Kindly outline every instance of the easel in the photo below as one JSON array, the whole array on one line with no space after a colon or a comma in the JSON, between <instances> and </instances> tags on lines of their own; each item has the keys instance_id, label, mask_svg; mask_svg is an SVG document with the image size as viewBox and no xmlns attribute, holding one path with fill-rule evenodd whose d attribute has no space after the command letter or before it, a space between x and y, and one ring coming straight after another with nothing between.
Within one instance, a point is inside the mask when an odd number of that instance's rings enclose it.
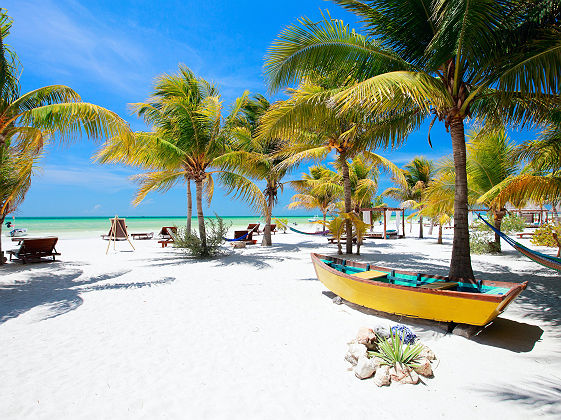
<instances>
[{"instance_id":1,"label":"easel","mask_svg":"<svg viewBox=\"0 0 561 420\"><path fill-rule=\"evenodd\" d=\"M119 219L117 215L112 219L110 219L111 224L108 245L106 251L107 256L111 242L113 242L115 252L116 251L117 233L117 229L120 228L121 232L120 238L123 237L129 242L134 251L135 249L131 241L130 241L125 222L125 219Z\"/></svg>"}]
</instances>

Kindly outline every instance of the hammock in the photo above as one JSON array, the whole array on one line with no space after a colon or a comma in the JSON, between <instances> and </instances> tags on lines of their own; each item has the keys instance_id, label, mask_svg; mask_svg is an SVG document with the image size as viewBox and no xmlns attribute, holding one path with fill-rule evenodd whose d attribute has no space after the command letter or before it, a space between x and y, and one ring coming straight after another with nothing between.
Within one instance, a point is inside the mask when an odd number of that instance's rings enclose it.
<instances>
[{"instance_id":1,"label":"hammock","mask_svg":"<svg viewBox=\"0 0 561 420\"><path fill-rule=\"evenodd\" d=\"M292 227L288 226L288 228L292 231L300 234L309 235L314 235L312 236L321 235L326 235L330 234L329 230L324 231L326 232L319 231L321 232L316 232L310 233L312 232L306 232L298 230Z\"/></svg>"},{"instance_id":2,"label":"hammock","mask_svg":"<svg viewBox=\"0 0 561 420\"><path fill-rule=\"evenodd\" d=\"M528 248L516 241L497 229L482 217L478 213L478 217L484 222L496 233L504 240L515 249L530 259L539 264L551 269L561 272L561 258L551 256L532 250Z\"/></svg>"}]
</instances>

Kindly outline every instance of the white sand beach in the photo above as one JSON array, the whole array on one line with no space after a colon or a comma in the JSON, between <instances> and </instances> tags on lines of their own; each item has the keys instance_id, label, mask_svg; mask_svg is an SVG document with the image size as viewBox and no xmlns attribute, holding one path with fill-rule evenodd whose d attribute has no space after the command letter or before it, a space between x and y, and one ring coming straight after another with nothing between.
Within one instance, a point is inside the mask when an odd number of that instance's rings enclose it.
<instances>
[{"instance_id":1,"label":"white sand beach","mask_svg":"<svg viewBox=\"0 0 561 420\"><path fill-rule=\"evenodd\" d=\"M273 237L274 246L232 250L220 259L199 262L184 257L180 249L160 248L156 241L135 241L136 252L121 241L116 252L105 255L106 243L98 238L60 240L60 262L36 264L9 264L0 269L0 419L257 418L309 419L420 418L559 418L561 414L561 280L557 274L530 261L504 244L504 256L472 256L477 278L530 283L528 289L485 331L471 340L445 332L429 322L400 319L437 353L435 377L417 385L394 385L380 389L370 380L358 381L343 359L347 343L361 326L394 325L395 321L356 307L334 304L326 288L317 280L309 256L310 252L335 254L336 246L326 246L326 239L279 233ZM442 247L434 238L367 241L358 259L395 267L446 275L451 251L449 231Z\"/></svg>"}]
</instances>

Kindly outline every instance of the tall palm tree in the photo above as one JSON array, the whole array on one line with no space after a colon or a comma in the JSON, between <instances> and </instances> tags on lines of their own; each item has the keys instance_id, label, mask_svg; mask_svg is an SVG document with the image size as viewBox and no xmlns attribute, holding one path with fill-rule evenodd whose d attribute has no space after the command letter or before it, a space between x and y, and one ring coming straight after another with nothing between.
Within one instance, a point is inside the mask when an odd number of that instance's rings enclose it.
<instances>
[{"instance_id":1,"label":"tall palm tree","mask_svg":"<svg viewBox=\"0 0 561 420\"><path fill-rule=\"evenodd\" d=\"M81 134L93 140L118 135L126 139L130 139L130 131L127 123L116 114L104 108L82 101L79 95L69 87L61 85L46 86L21 94L19 77L21 70L16 54L3 42L10 32L12 21L7 15L5 9L0 9L0 217L2 221L8 213L13 212L24 199L30 185L33 167L39 158L48 139L55 134L60 142L69 143Z\"/></svg>"},{"instance_id":2,"label":"tall palm tree","mask_svg":"<svg viewBox=\"0 0 561 420\"><path fill-rule=\"evenodd\" d=\"M266 182L263 192L253 189L258 195L251 200L257 208L261 208L265 221L264 235L262 245L272 246L271 227L273 209L278 201L278 194L283 188L284 183L282 181L291 168L291 165L285 165L286 155L281 154L287 142L283 138L276 136L258 136L261 117L270 109L271 105L263 95L257 94L245 101L235 122L233 122L231 151L217 160L223 167L249 177ZM260 206L258 202L266 204Z\"/></svg>"},{"instance_id":3,"label":"tall palm tree","mask_svg":"<svg viewBox=\"0 0 561 420\"><path fill-rule=\"evenodd\" d=\"M392 162L371 151L377 147L388 144L393 140L399 143L407 133L407 129L399 124L399 120L367 118L359 113L351 111L342 114L337 111L333 101L333 95L340 91L341 85L349 82L343 82L334 74L307 80L297 89L289 89L290 96L287 100L276 103L261 119L260 136L290 139L284 148L284 153L290 156L284 161L283 166L290 166L307 159L317 160L325 158L332 151L337 155L337 164L342 173L345 208L345 214L352 211L352 196L349 160L361 153L366 159L388 170L397 176L402 176L398 169ZM352 222L346 220L346 254L352 253Z\"/></svg>"},{"instance_id":4,"label":"tall palm tree","mask_svg":"<svg viewBox=\"0 0 561 420\"><path fill-rule=\"evenodd\" d=\"M298 192L292 197L292 201L287 208L292 208L319 209L323 217L323 231L325 231L327 213L333 210L337 201L341 198L340 183L340 175L324 166L317 165L309 167L309 172L302 174L302 180L290 181L290 185Z\"/></svg>"},{"instance_id":5,"label":"tall palm tree","mask_svg":"<svg viewBox=\"0 0 561 420\"><path fill-rule=\"evenodd\" d=\"M499 191L497 187L516 175L520 167L515 158L516 147L507 137L504 129L489 130L484 128L473 132L468 135L466 162L468 185L468 203L473 206L486 206L493 215L495 227L500 230L503 218L506 214L505 203L495 199ZM442 206L447 207L453 190L450 181L455 177L453 158L449 157L442 160L440 184L437 189L431 190L431 201L442 200ZM499 253L501 249L499 235L495 233L495 248Z\"/></svg>"},{"instance_id":6,"label":"tall palm tree","mask_svg":"<svg viewBox=\"0 0 561 420\"><path fill-rule=\"evenodd\" d=\"M220 180L227 188L227 192L245 198L254 196L258 187L242 176L219 167L218 159L230 151L231 133L241 108L246 101L247 93L235 101L230 112L226 117L222 116L222 103L217 88L203 79L196 77L190 69L182 65L176 75L163 75L157 78L152 96L142 103L132 104L132 109L154 129L149 132L135 132L133 140L117 136L107 141L95 157L102 163L120 163L140 168L148 171L135 176L141 185L133 202L138 205L151 191L167 191L180 181L186 181L188 185L188 196L190 197L189 181L193 179L196 189L196 199L199 234L202 246L206 248L206 236L203 207L203 189L209 203L212 198L214 187L213 175L217 175Z\"/></svg>"},{"instance_id":7,"label":"tall palm tree","mask_svg":"<svg viewBox=\"0 0 561 420\"><path fill-rule=\"evenodd\" d=\"M356 32L340 21L326 17L320 23L301 18L299 24L287 27L270 47L265 66L271 88L275 89L305 78L311 73L342 72L359 81L341 92L335 98L341 113L358 108L373 115L383 115L401 108L416 112L415 117L433 115L445 124L451 135L456 176L455 183L454 240L449 274L451 278L473 278L469 248L466 158L464 125L468 118L508 124L538 122L547 116L551 105L558 106L558 82L561 75L561 61L559 29L557 16L558 8L551 8L543 2L472 0L333 0L338 4L357 15L364 25L366 36Z\"/></svg>"}]
</instances>

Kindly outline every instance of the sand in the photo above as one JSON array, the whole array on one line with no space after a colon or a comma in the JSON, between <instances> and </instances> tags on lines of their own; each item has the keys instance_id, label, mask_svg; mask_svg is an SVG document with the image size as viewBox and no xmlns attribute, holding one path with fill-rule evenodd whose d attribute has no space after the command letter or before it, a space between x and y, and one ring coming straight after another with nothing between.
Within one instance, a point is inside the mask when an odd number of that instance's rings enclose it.
<instances>
[{"instance_id":1,"label":"sand","mask_svg":"<svg viewBox=\"0 0 561 420\"><path fill-rule=\"evenodd\" d=\"M432 324L402 319L439 357L434 377L417 386L405 385L377 388L371 380L358 381L343 359L347 343L361 326L394 325L394 320L346 305L334 305L325 287L317 280L309 259L309 252L335 254L335 246L326 246L325 239L292 234L275 234L273 248L255 247L232 251L220 259L198 262L184 257L180 249L160 248L156 241L135 241L136 252L122 242L106 257L104 242L97 238L60 240L61 262L28 265L10 264L0 270L0 418L5 419L260 418L304 419L425 418L559 418L561 411L561 279L555 272L538 266L506 246L503 256L473 256L473 265L478 278L530 282L529 287L494 324L473 340L444 332ZM361 260L445 275L451 251L449 236L438 246L434 238L369 241L363 248Z\"/></svg>"}]
</instances>

